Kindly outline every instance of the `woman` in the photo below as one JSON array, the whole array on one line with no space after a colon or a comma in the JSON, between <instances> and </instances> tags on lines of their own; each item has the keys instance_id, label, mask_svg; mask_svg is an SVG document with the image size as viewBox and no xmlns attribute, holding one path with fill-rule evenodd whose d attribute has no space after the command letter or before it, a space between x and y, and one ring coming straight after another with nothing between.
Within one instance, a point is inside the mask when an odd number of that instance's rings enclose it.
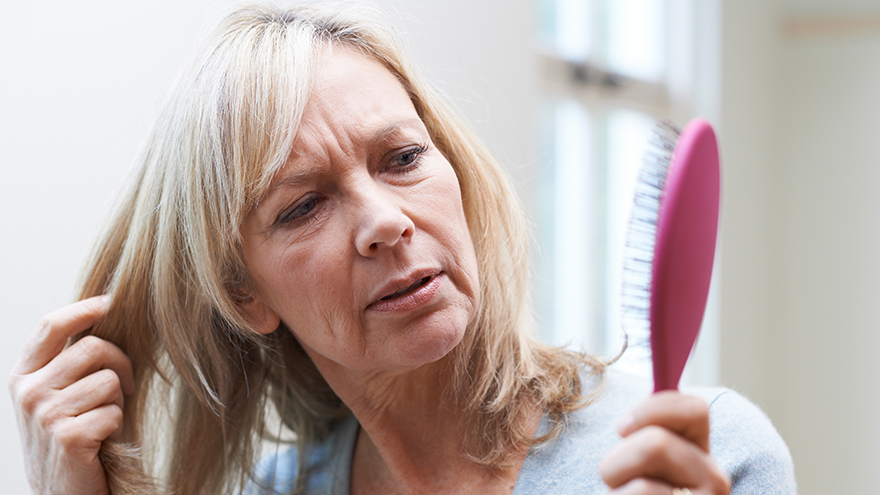
<instances>
[{"instance_id":1,"label":"woman","mask_svg":"<svg viewBox=\"0 0 880 495\"><path fill-rule=\"evenodd\" d=\"M89 263L81 301L45 317L9 378L27 458L28 475L35 493L151 493L210 494L242 491L295 493L605 493L608 485L618 493L729 493L773 493L793 492L788 452L764 416L732 392L700 391L704 399L671 394L648 395L642 382L607 372L603 361L542 345L531 339L526 283L526 235L521 215L500 168L461 123L413 73L380 22L330 9L247 7L231 12L182 81L155 128L132 188ZM271 450L258 465L260 439L281 436L294 433L295 448ZM158 436L153 427L159 404L168 404L173 431ZM152 480L154 459L166 460L164 484Z\"/></svg>"}]
</instances>

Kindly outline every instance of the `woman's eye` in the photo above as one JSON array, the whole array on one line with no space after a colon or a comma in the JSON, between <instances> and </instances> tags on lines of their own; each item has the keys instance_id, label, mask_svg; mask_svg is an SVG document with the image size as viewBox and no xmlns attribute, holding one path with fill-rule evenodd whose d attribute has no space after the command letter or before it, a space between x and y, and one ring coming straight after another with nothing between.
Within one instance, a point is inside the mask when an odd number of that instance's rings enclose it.
<instances>
[{"instance_id":1,"label":"woman's eye","mask_svg":"<svg viewBox=\"0 0 880 495\"><path fill-rule=\"evenodd\" d=\"M285 211L277 218L277 223L282 225L307 220L310 218L321 201L321 197L316 195L309 197Z\"/></svg>"},{"instance_id":2,"label":"woman's eye","mask_svg":"<svg viewBox=\"0 0 880 495\"><path fill-rule=\"evenodd\" d=\"M427 150L427 145L420 145L415 147L407 149L402 153L394 157L389 168L391 172L400 173L407 172L417 167L421 157Z\"/></svg>"}]
</instances>

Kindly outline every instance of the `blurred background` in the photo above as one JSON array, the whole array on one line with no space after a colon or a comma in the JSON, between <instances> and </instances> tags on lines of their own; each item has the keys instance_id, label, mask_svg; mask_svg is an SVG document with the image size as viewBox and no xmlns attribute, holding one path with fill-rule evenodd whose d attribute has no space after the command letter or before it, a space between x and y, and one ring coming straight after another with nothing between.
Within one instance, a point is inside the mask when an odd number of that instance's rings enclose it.
<instances>
[{"instance_id":1,"label":"blurred background","mask_svg":"<svg viewBox=\"0 0 880 495\"><path fill-rule=\"evenodd\" d=\"M464 115L510 171L535 223L535 293L543 339L610 356L620 347L618 304L621 237L625 229L633 179L655 120L669 117L682 124L697 114L716 124L722 154L723 200L719 258L706 323L686 380L694 385L729 385L756 402L771 418L791 448L801 494L876 494L880 479L880 359L880 227L880 7L875 0L379 0L378 5L389 13L416 63ZM126 2L45 0L41 2L7 1L0 8L0 291L2 306L0 368L7 373L39 317L72 300L79 268L157 113L159 102L205 32L234 1L222 0ZM5 493L28 493L9 394L0 394L0 469ZM645 361L635 349L620 366L644 373Z\"/></svg>"}]
</instances>

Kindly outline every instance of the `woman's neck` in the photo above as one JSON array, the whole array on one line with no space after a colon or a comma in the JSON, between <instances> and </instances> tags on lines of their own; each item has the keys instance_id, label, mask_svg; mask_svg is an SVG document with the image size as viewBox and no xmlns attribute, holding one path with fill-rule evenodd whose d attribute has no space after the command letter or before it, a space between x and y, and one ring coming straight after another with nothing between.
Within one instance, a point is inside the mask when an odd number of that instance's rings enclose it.
<instances>
[{"instance_id":1,"label":"woman's neck","mask_svg":"<svg viewBox=\"0 0 880 495\"><path fill-rule=\"evenodd\" d=\"M515 453L510 467L505 469L491 469L474 461L464 454L463 444L469 420L449 390L451 372L445 359L413 370L359 373L350 370L324 369L327 363L315 362L328 383L354 414L361 426L352 462L351 493L356 495L375 494L461 493L508 494L512 492L527 450ZM532 418L533 431L537 429L542 412L536 410Z\"/></svg>"}]
</instances>

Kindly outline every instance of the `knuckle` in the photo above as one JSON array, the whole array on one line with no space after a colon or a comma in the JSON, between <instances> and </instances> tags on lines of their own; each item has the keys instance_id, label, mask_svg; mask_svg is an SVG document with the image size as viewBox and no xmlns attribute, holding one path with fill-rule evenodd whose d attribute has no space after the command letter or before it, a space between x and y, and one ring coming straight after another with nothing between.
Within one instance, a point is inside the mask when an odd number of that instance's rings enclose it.
<instances>
[{"instance_id":1,"label":"knuckle","mask_svg":"<svg viewBox=\"0 0 880 495\"><path fill-rule=\"evenodd\" d=\"M55 329L57 323L50 313L49 315L44 315L37 323L31 335L32 340L39 345L49 340Z\"/></svg>"},{"instance_id":2,"label":"knuckle","mask_svg":"<svg viewBox=\"0 0 880 495\"><path fill-rule=\"evenodd\" d=\"M113 404L109 404L101 407L91 422L89 426L92 436L102 440L111 437L111 438L121 430L123 423L123 410L119 405Z\"/></svg>"},{"instance_id":3,"label":"knuckle","mask_svg":"<svg viewBox=\"0 0 880 495\"><path fill-rule=\"evenodd\" d=\"M58 409L52 404L44 402L34 408L32 416L43 431L56 432L59 426L60 415Z\"/></svg>"},{"instance_id":4,"label":"knuckle","mask_svg":"<svg viewBox=\"0 0 880 495\"><path fill-rule=\"evenodd\" d=\"M648 465L664 465L670 462L670 448L671 436L669 432L661 427L648 426L644 428L640 440L641 445L638 452L639 462Z\"/></svg>"},{"instance_id":5,"label":"knuckle","mask_svg":"<svg viewBox=\"0 0 880 495\"><path fill-rule=\"evenodd\" d=\"M50 315L45 315L38 321L34 332L38 335L44 336L50 334L54 326L54 321Z\"/></svg>"},{"instance_id":6,"label":"knuckle","mask_svg":"<svg viewBox=\"0 0 880 495\"><path fill-rule=\"evenodd\" d=\"M10 395L13 399L17 399L20 389L23 378L21 374L15 373L14 371L9 374L7 381L7 385Z\"/></svg>"},{"instance_id":7,"label":"knuckle","mask_svg":"<svg viewBox=\"0 0 880 495\"><path fill-rule=\"evenodd\" d=\"M89 360L98 359L105 351L105 342L99 338L88 334L78 341L76 345L82 356Z\"/></svg>"},{"instance_id":8,"label":"knuckle","mask_svg":"<svg viewBox=\"0 0 880 495\"><path fill-rule=\"evenodd\" d=\"M7 385L9 390L12 395L14 395L19 385L25 376L13 370L9 374L7 378Z\"/></svg>"},{"instance_id":9,"label":"knuckle","mask_svg":"<svg viewBox=\"0 0 880 495\"><path fill-rule=\"evenodd\" d=\"M107 409L106 413L107 415L107 421L111 423L113 426L118 427L122 425L123 419L123 409L115 404L111 404Z\"/></svg>"},{"instance_id":10,"label":"knuckle","mask_svg":"<svg viewBox=\"0 0 880 495\"><path fill-rule=\"evenodd\" d=\"M118 375L112 369L103 369L95 373L100 388L110 391L114 391L121 388L121 381Z\"/></svg>"},{"instance_id":11,"label":"knuckle","mask_svg":"<svg viewBox=\"0 0 880 495\"><path fill-rule=\"evenodd\" d=\"M627 489L629 489L631 494L632 493L640 494L645 493L653 493L655 488L654 484L650 482L644 478L637 478L627 483Z\"/></svg>"},{"instance_id":12,"label":"knuckle","mask_svg":"<svg viewBox=\"0 0 880 495\"><path fill-rule=\"evenodd\" d=\"M16 383L13 397L14 401L18 403L22 411L29 415L34 415L36 412L45 395L41 389L27 380L23 380Z\"/></svg>"},{"instance_id":13,"label":"knuckle","mask_svg":"<svg viewBox=\"0 0 880 495\"><path fill-rule=\"evenodd\" d=\"M662 427L649 426L644 428L641 436L646 456L653 458L660 457L666 453L669 439L669 436Z\"/></svg>"},{"instance_id":14,"label":"knuckle","mask_svg":"<svg viewBox=\"0 0 880 495\"><path fill-rule=\"evenodd\" d=\"M81 432L73 426L71 422L63 422L65 423L55 424L52 430L52 435L55 439L57 443L67 450L71 449L79 445L81 437Z\"/></svg>"},{"instance_id":15,"label":"knuckle","mask_svg":"<svg viewBox=\"0 0 880 495\"><path fill-rule=\"evenodd\" d=\"M728 495L732 489L732 482L729 476L719 470L716 470L712 479L713 486L715 487L714 493L721 495Z\"/></svg>"},{"instance_id":16,"label":"knuckle","mask_svg":"<svg viewBox=\"0 0 880 495\"><path fill-rule=\"evenodd\" d=\"M694 418L703 419L703 418L708 419L709 415L709 407L707 403L699 397L689 396L685 396L685 399L682 404L682 409L686 415Z\"/></svg>"}]
</instances>

